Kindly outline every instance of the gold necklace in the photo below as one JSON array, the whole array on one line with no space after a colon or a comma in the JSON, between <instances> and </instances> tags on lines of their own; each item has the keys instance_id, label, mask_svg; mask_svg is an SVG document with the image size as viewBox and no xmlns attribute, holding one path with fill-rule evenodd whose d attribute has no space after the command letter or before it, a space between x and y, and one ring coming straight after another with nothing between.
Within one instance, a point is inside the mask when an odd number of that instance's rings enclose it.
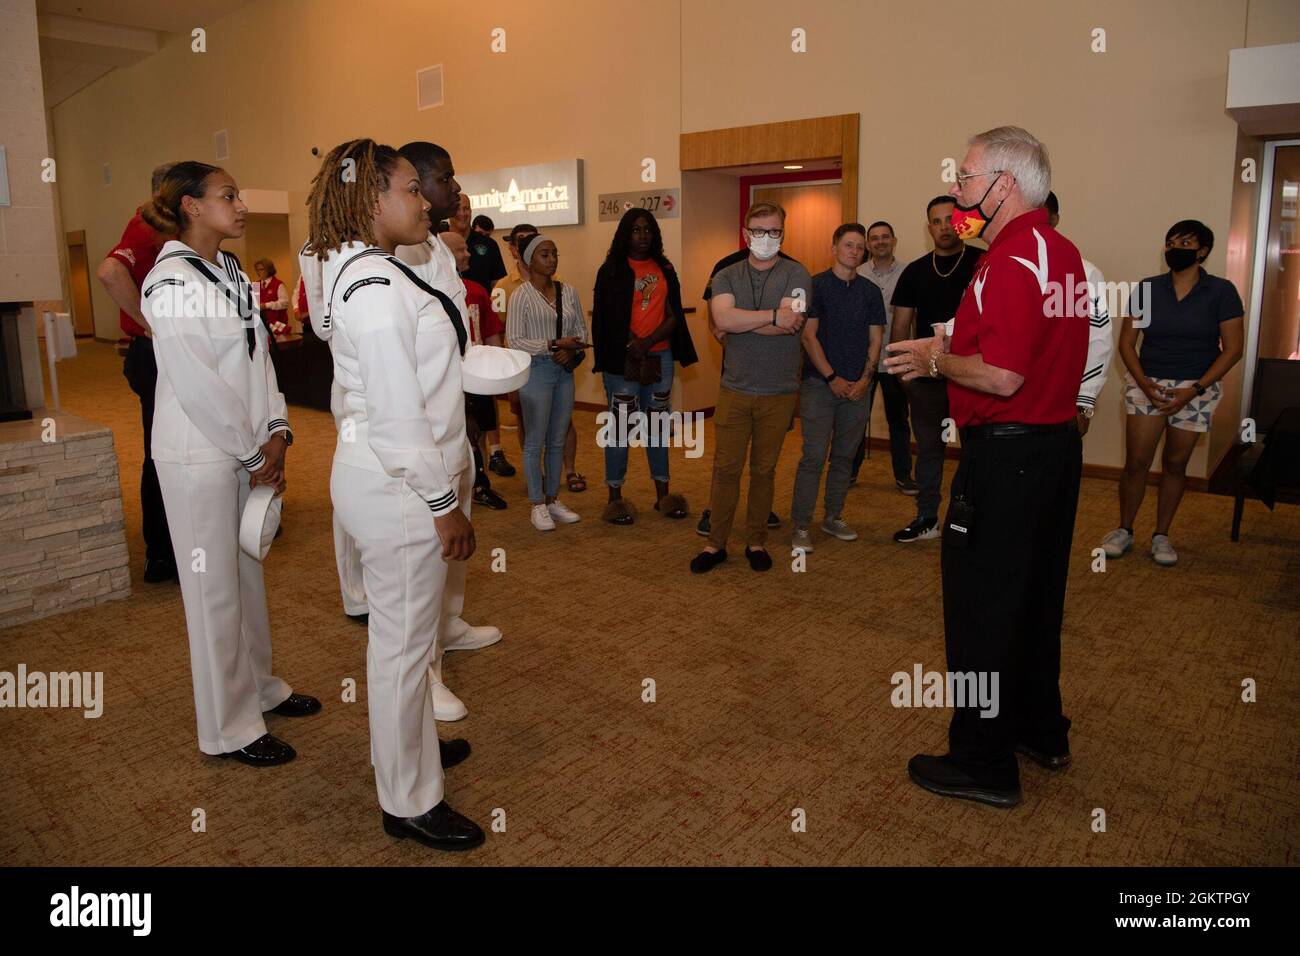
<instances>
[{"instance_id":1,"label":"gold necklace","mask_svg":"<svg viewBox=\"0 0 1300 956\"><path fill-rule=\"evenodd\" d=\"M952 275L960 265L967 247L963 246L962 251L958 258L957 262L948 273L940 273L937 267L936 260L937 250L932 252L932 267L936 274L942 278L946 278Z\"/></svg>"}]
</instances>

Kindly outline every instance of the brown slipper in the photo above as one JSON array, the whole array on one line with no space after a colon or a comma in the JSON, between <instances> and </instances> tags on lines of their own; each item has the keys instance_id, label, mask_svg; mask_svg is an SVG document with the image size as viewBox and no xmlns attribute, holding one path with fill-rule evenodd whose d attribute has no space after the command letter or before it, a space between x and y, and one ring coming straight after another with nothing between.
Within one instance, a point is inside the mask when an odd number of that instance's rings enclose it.
<instances>
[{"instance_id":1,"label":"brown slipper","mask_svg":"<svg viewBox=\"0 0 1300 956\"><path fill-rule=\"evenodd\" d=\"M587 491L587 482L586 477L579 473L573 472L566 475L567 487L571 493L580 493Z\"/></svg>"},{"instance_id":2,"label":"brown slipper","mask_svg":"<svg viewBox=\"0 0 1300 956\"><path fill-rule=\"evenodd\" d=\"M608 502L603 511L602 516L603 520L616 525L632 525L635 519L633 509L626 499L619 498Z\"/></svg>"},{"instance_id":3,"label":"brown slipper","mask_svg":"<svg viewBox=\"0 0 1300 956\"><path fill-rule=\"evenodd\" d=\"M661 498L655 505L655 509L665 516L672 519L681 519L686 517L688 513L687 501L682 495L670 493Z\"/></svg>"}]
</instances>

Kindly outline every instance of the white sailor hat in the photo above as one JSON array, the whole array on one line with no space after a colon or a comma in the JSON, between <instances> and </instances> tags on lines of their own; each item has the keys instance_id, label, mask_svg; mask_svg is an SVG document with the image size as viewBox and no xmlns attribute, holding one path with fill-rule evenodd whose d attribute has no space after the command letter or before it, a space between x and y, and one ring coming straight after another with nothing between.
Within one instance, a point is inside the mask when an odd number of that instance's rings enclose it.
<instances>
[{"instance_id":1,"label":"white sailor hat","mask_svg":"<svg viewBox=\"0 0 1300 956\"><path fill-rule=\"evenodd\" d=\"M517 390L528 380L532 357L523 351L506 348L475 344L467 348L462 361L461 371L464 391L472 394L485 395L505 394Z\"/></svg>"},{"instance_id":2,"label":"white sailor hat","mask_svg":"<svg viewBox=\"0 0 1300 956\"><path fill-rule=\"evenodd\" d=\"M275 496L273 487L269 485L259 485L250 492L243 510L239 532L239 544L242 551L260 561L264 559L270 548L279 527L283 498Z\"/></svg>"}]
</instances>

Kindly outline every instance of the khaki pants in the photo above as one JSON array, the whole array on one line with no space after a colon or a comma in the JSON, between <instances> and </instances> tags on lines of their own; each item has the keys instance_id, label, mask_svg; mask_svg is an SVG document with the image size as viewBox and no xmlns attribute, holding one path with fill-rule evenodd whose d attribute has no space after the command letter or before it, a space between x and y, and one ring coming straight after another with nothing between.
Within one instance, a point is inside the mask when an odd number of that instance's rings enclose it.
<instances>
[{"instance_id":1,"label":"khaki pants","mask_svg":"<svg viewBox=\"0 0 1300 956\"><path fill-rule=\"evenodd\" d=\"M750 469L745 536L746 546L763 548L767 533L766 525L774 497L774 474L783 442L792 422L798 396L797 392L772 395L757 395L721 388L714 414L715 455L710 508L710 545L721 550L726 546L739 498L740 480L748 452Z\"/></svg>"}]
</instances>

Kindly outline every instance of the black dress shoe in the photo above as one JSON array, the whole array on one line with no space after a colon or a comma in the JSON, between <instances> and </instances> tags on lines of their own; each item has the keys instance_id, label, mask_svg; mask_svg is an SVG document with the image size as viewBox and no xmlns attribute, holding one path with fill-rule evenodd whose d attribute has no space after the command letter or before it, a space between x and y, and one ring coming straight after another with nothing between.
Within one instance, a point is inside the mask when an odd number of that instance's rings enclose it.
<instances>
[{"instance_id":1,"label":"black dress shoe","mask_svg":"<svg viewBox=\"0 0 1300 956\"><path fill-rule=\"evenodd\" d=\"M747 547L744 553L752 570L760 572L770 570L773 564L771 556L766 550L760 549L754 549Z\"/></svg>"},{"instance_id":2,"label":"black dress shoe","mask_svg":"<svg viewBox=\"0 0 1300 956\"><path fill-rule=\"evenodd\" d=\"M178 575L177 567L174 561L162 559L147 559L145 564L144 579L145 583L160 583L178 580Z\"/></svg>"},{"instance_id":3,"label":"black dress shoe","mask_svg":"<svg viewBox=\"0 0 1300 956\"><path fill-rule=\"evenodd\" d=\"M366 626L368 626L369 612L364 612L359 614L347 614L348 619L356 623Z\"/></svg>"},{"instance_id":4,"label":"black dress shoe","mask_svg":"<svg viewBox=\"0 0 1300 956\"><path fill-rule=\"evenodd\" d=\"M1021 802L1022 794L1018 782L1011 786L991 786L976 779L955 765L949 756L916 755L909 761L908 770L910 779L922 788L939 795L971 800L1002 808L1013 807Z\"/></svg>"},{"instance_id":5,"label":"black dress shoe","mask_svg":"<svg viewBox=\"0 0 1300 956\"><path fill-rule=\"evenodd\" d=\"M472 753L468 741L459 738L448 740L440 740L439 745L441 766L445 770L462 762Z\"/></svg>"},{"instance_id":6,"label":"black dress shoe","mask_svg":"<svg viewBox=\"0 0 1300 956\"><path fill-rule=\"evenodd\" d=\"M711 533L710 522L710 509L705 508L702 512L700 520L697 524L696 533L706 537Z\"/></svg>"},{"instance_id":7,"label":"black dress shoe","mask_svg":"<svg viewBox=\"0 0 1300 956\"><path fill-rule=\"evenodd\" d=\"M493 510L504 510L509 506L505 499L490 488L483 488L473 490L472 499L474 503L485 506Z\"/></svg>"},{"instance_id":8,"label":"black dress shoe","mask_svg":"<svg viewBox=\"0 0 1300 956\"><path fill-rule=\"evenodd\" d=\"M700 574L708 572L728 558L725 548L716 552L702 551L690 561L690 569L692 573Z\"/></svg>"},{"instance_id":9,"label":"black dress shoe","mask_svg":"<svg viewBox=\"0 0 1300 956\"><path fill-rule=\"evenodd\" d=\"M233 758L242 763L256 767L267 767L286 763L296 758L296 751L291 746L268 733L264 735L240 750L221 754L222 758Z\"/></svg>"},{"instance_id":10,"label":"black dress shoe","mask_svg":"<svg viewBox=\"0 0 1300 956\"><path fill-rule=\"evenodd\" d=\"M1059 754L1051 754L1034 748L1024 743L1016 743L1016 752L1027 757L1044 768L1055 771L1063 770L1069 767L1071 762L1071 756L1068 750Z\"/></svg>"},{"instance_id":11,"label":"black dress shoe","mask_svg":"<svg viewBox=\"0 0 1300 956\"><path fill-rule=\"evenodd\" d=\"M452 809L444 800L429 811L416 817L402 818L383 812L383 826L386 833L399 839L409 838L435 849L454 851L469 850L482 844L485 838L482 829L472 821Z\"/></svg>"},{"instance_id":12,"label":"black dress shoe","mask_svg":"<svg viewBox=\"0 0 1300 956\"><path fill-rule=\"evenodd\" d=\"M311 696L292 693L282 703L266 713L287 717L300 717L312 715L320 711L322 706L319 700Z\"/></svg>"},{"instance_id":13,"label":"black dress shoe","mask_svg":"<svg viewBox=\"0 0 1300 956\"><path fill-rule=\"evenodd\" d=\"M513 477L516 473L516 468L511 464L506 459L503 451L499 450L491 454L488 467L490 471L502 477Z\"/></svg>"},{"instance_id":14,"label":"black dress shoe","mask_svg":"<svg viewBox=\"0 0 1300 956\"><path fill-rule=\"evenodd\" d=\"M767 521L767 529L775 529L781 527L781 520L774 512L770 512Z\"/></svg>"}]
</instances>

